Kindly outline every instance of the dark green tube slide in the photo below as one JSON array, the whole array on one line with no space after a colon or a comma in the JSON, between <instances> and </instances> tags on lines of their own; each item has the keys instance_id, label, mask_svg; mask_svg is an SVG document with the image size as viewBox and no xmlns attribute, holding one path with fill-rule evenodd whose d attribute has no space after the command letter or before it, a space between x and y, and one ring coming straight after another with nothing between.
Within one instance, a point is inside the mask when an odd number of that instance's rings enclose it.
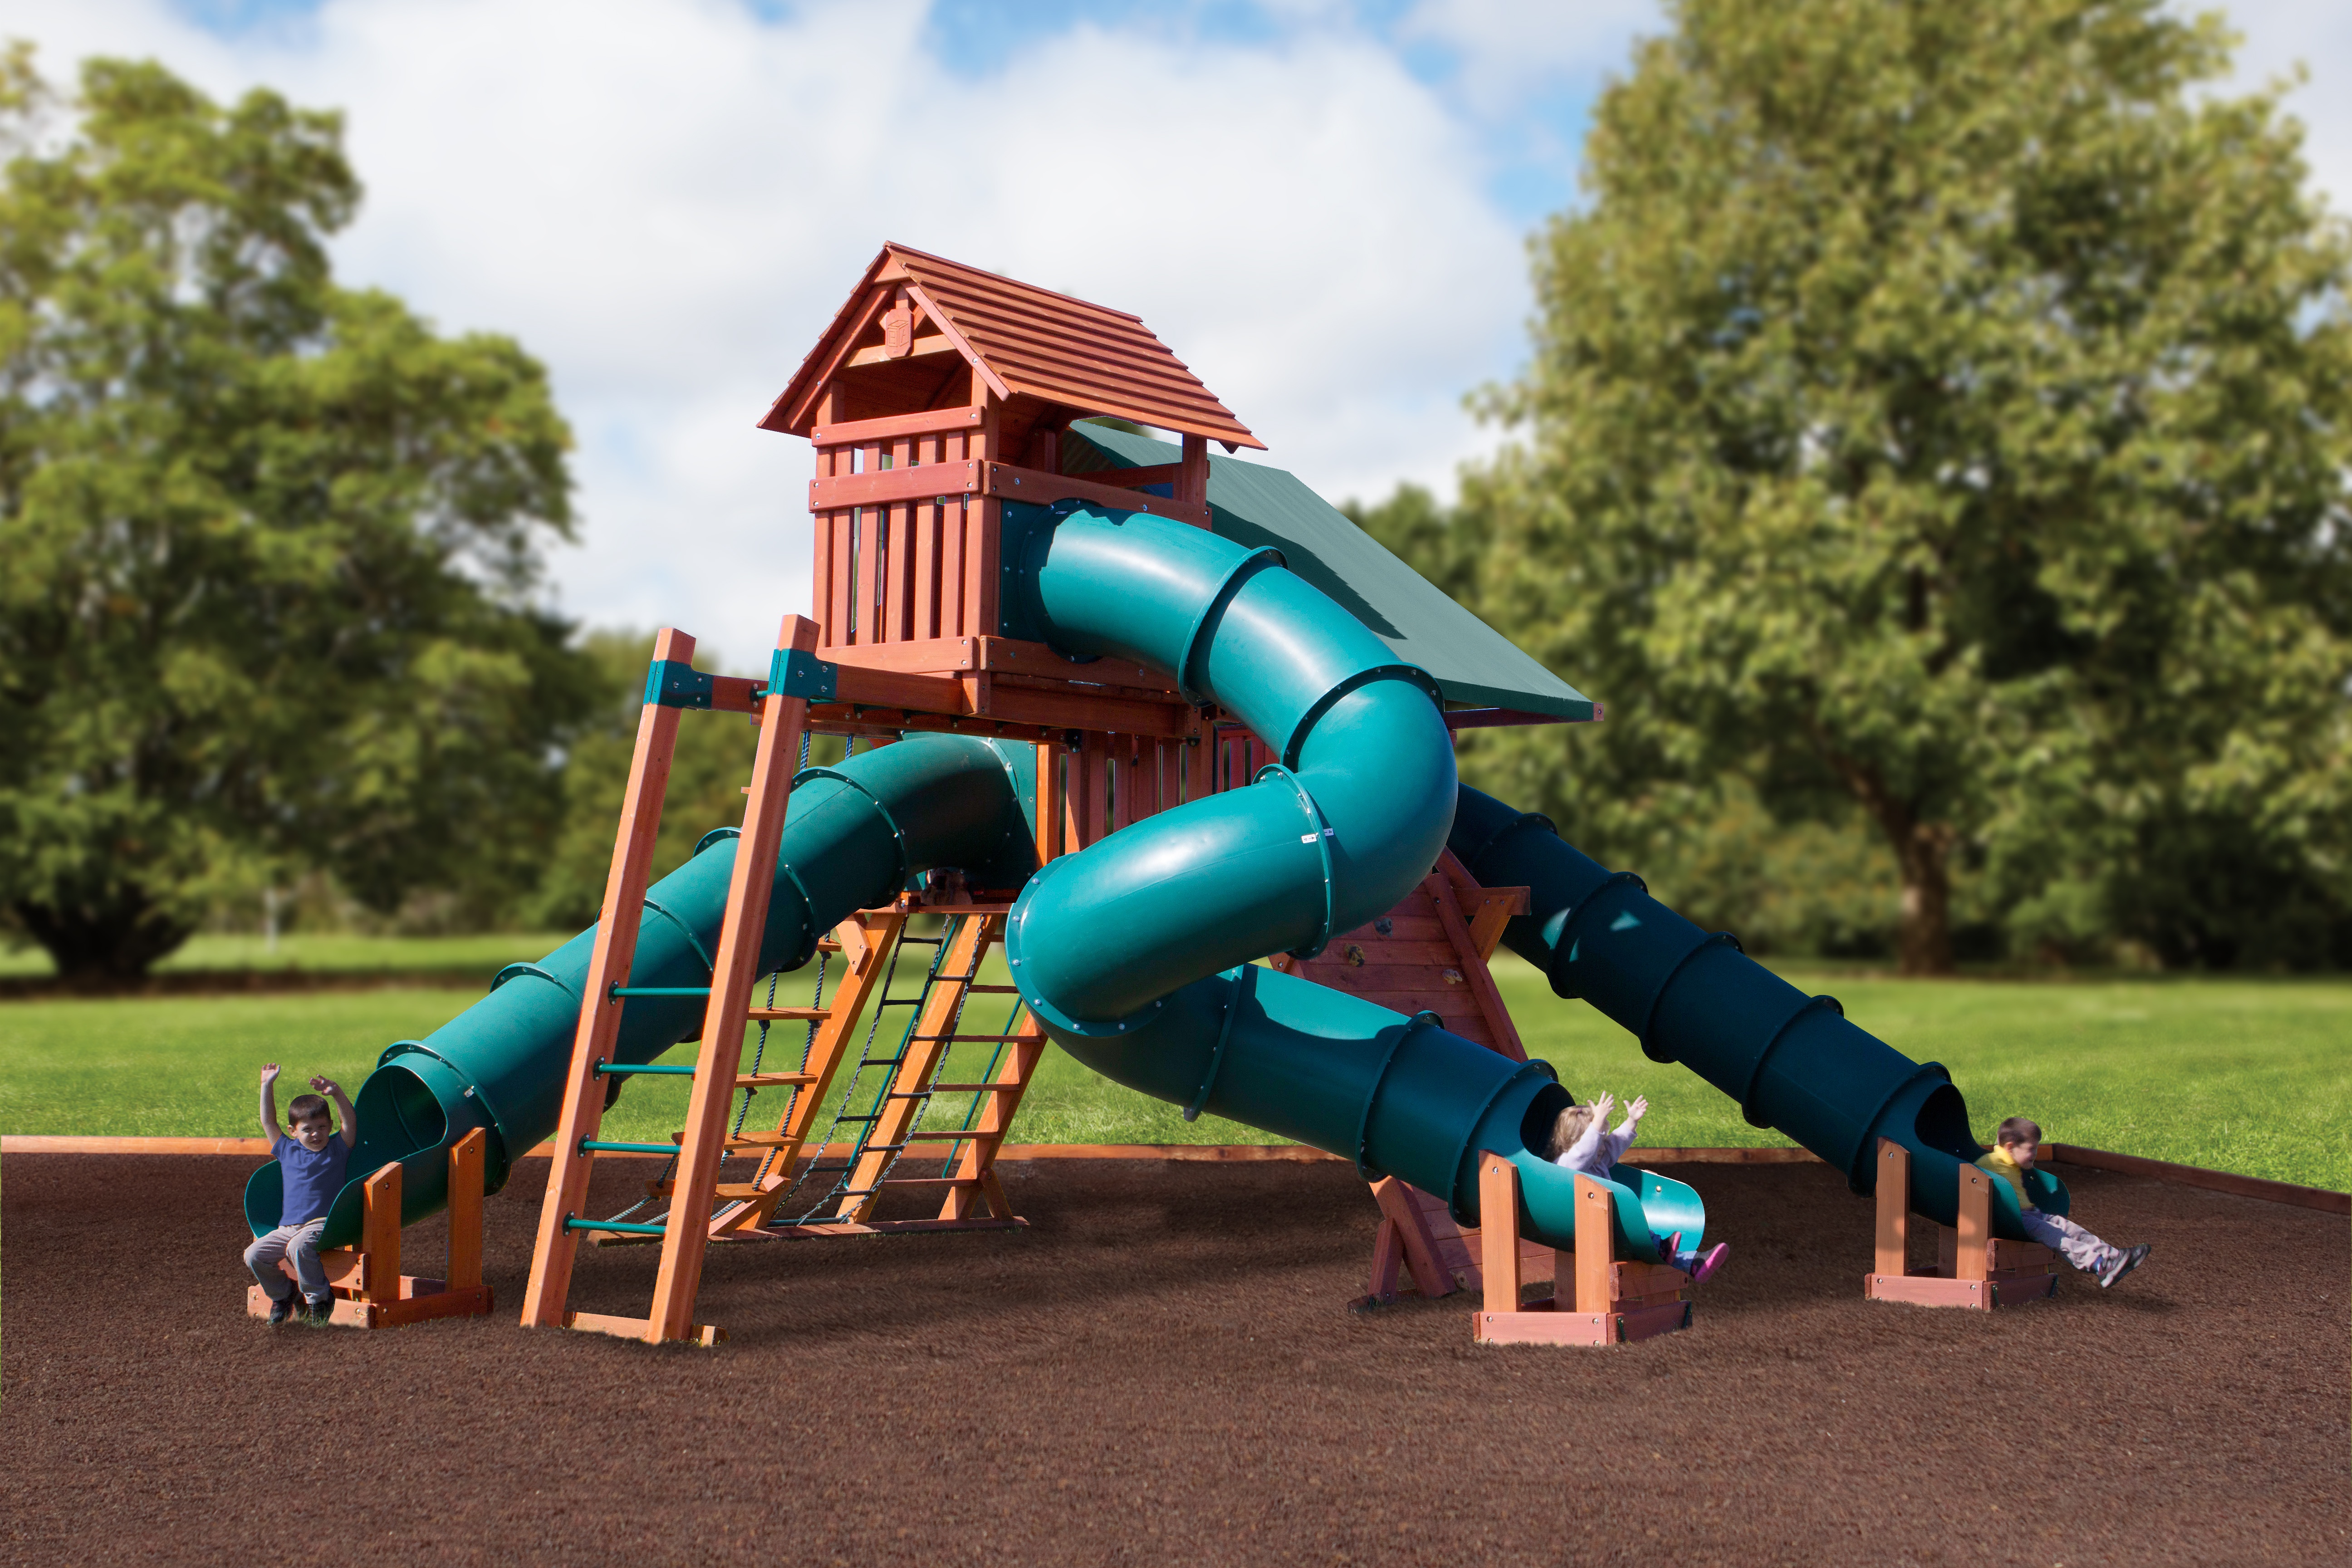
<instances>
[{"instance_id":1,"label":"dark green tube slide","mask_svg":"<svg viewBox=\"0 0 2352 1568\"><path fill-rule=\"evenodd\" d=\"M979 885L1016 885L1035 865L1024 794L1034 786L1029 751L964 737L934 736L880 749L832 768L805 771L794 787L769 903L761 961L764 969L795 966L808 957L817 938L856 910L888 901L917 874L940 865L965 868ZM359 1133L349 1182L334 1204L321 1245L340 1246L359 1237L362 1178L394 1159L403 1162L404 1225L437 1211L446 1202L446 1147L477 1126L488 1130L486 1179L492 1191L503 1185L515 1158L555 1131L596 928L592 927L536 963L502 972L489 994L424 1040L390 1047L355 1099ZM687 864L649 889L629 982L633 986L707 986L738 839L714 833ZM639 1065L698 1034L704 1008L700 997L631 998L625 1010L615 1058ZM274 1162L254 1172L245 1194L247 1218L256 1236L275 1226L281 1210L280 1170Z\"/></svg>"},{"instance_id":2,"label":"dark green tube slide","mask_svg":"<svg viewBox=\"0 0 2352 1568\"><path fill-rule=\"evenodd\" d=\"M1986 1152L1970 1135L1965 1100L1940 1064L1916 1064L1848 1020L1832 997L1809 997L1746 956L1728 934L1708 935L1654 900L1636 876L1608 871L1559 839L1551 823L1463 786L1449 845L1473 875L1486 885L1531 887L1531 911L1506 929L1505 944L1544 972L1558 995L1581 998L1632 1032L1653 1061L1682 1063L1738 1103L1750 1125L1777 1128L1844 1173L1858 1193L1874 1186L1876 1140L1887 1138L1911 1152L1912 1206L1948 1225L1955 1216L1958 1166ZM2039 1169L2029 1175L2037 1208L2063 1215L2069 1202L2063 1184ZM2013 1195L2006 1183L1995 1182L1994 1225L2000 1235L2024 1240Z\"/></svg>"},{"instance_id":3,"label":"dark green tube slide","mask_svg":"<svg viewBox=\"0 0 2352 1568\"><path fill-rule=\"evenodd\" d=\"M1006 942L1014 983L1056 1042L1105 1077L1198 1112L1203 1109L1354 1159L1365 1174L1393 1173L1446 1199L1465 1223L1477 1223L1476 1154L1492 1148L1520 1166L1525 1232L1560 1246L1574 1237L1574 1179L1538 1152L1567 1097L1547 1063L1514 1063L1444 1029L1248 962L1276 951L1311 956L1333 935L1386 913L1424 876L1445 841L1457 797L1452 747L1431 679L1394 656L1348 611L1286 569L1274 550L1251 551L1208 532L1150 517L1063 506L1009 522L1007 574L1022 630L1071 657L1118 656L1169 672L1193 700L1222 704L1280 754L1254 782L1151 816L1044 868L1020 895ZM1654 1231L1683 1230L1696 1246L1705 1225L1696 1196L1679 1184L1625 1171L1617 1249L1640 1259L1656 1257Z\"/></svg>"}]
</instances>

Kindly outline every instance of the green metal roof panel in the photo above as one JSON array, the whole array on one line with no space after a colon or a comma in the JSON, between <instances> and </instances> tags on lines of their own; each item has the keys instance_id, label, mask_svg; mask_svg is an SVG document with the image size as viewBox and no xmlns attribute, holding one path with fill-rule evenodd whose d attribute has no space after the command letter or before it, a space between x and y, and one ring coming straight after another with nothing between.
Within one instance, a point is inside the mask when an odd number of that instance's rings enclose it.
<instances>
[{"instance_id":1,"label":"green metal roof panel","mask_svg":"<svg viewBox=\"0 0 2352 1568\"><path fill-rule=\"evenodd\" d=\"M1290 473L1265 465L1211 456L1208 494L1214 532L1239 544L1278 548L1291 569L1354 614L1402 658L1430 672L1450 701L1475 707L1495 707L1546 715L1565 721L1591 721L1594 704L1406 564ZM1070 426L1064 447L1064 469L1075 474L1111 468L1148 467L1181 459L1176 446L1093 423ZM1171 486L1147 487L1165 496Z\"/></svg>"}]
</instances>

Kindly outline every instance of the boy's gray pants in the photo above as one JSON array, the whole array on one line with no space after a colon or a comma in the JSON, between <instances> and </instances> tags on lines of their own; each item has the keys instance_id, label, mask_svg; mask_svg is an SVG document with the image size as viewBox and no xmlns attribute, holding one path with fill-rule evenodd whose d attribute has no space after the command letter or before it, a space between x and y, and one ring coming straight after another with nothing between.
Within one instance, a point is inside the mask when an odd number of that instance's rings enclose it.
<instances>
[{"instance_id":1,"label":"boy's gray pants","mask_svg":"<svg viewBox=\"0 0 2352 1568\"><path fill-rule=\"evenodd\" d=\"M327 1218L322 1216L301 1225L278 1227L253 1241L244 1253L245 1263L273 1301L285 1300L291 1286L278 1265L280 1258L291 1258L304 1296L315 1299L327 1296L331 1291L319 1259L319 1242Z\"/></svg>"},{"instance_id":2,"label":"boy's gray pants","mask_svg":"<svg viewBox=\"0 0 2352 1568\"><path fill-rule=\"evenodd\" d=\"M2031 1210L2020 1215L2023 1227L2032 1240L2059 1252L2076 1269L2095 1273L2112 1262L2121 1251L2067 1218Z\"/></svg>"}]
</instances>

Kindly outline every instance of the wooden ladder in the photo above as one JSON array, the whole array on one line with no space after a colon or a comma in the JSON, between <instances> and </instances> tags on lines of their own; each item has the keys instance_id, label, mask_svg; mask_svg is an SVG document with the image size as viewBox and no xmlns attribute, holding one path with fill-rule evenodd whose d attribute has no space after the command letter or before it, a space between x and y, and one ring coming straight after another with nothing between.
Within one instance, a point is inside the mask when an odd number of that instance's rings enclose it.
<instances>
[{"instance_id":1,"label":"wooden ladder","mask_svg":"<svg viewBox=\"0 0 2352 1568\"><path fill-rule=\"evenodd\" d=\"M807 700L789 693L796 661L810 658L818 643L816 623L791 615L782 624L769 682L695 675L689 665L695 639L670 627L659 633L583 1000L522 1315L524 1326L563 1326L653 1342L719 1342L724 1331L692 1319L733 1095L745 1085L740 1058L771 888L806 719ZM620 1074L663 1070L613 1062L680 712L688 706L757 712L761 732L713 968L668 1214L659 1226L592 1220L582 1215L595 1154L663 1150L598 1140L607 1080ZM566 1310L568 1289L581 1233L615 1229L661 1237L662 1252L649 1314L643 1320ZM808 1080L810 1075L758 1074L754 1086Z\"/></svg>"},{"instance_id":2,"label":"wooden ladder","mask_svg":"<svg viewBox=\"0 0 2352 1568\"><path fill-rule=\"evenodd\" d=\"M807 1069L814 1082L796 1096L774 1131L732 1139L730 1148L764 1153L762 1168L751 1184L720 1185L718 1195L735 1202L711 1224L714 1238L805 1238L915 1230L1020 1226L992 1166L1046 1041L1034 1016L1001 1034L965 1034L959 1029L966 1004L974 994L1013 994L1012 986L982 984L979 977L988 952L1003 940L1006 907L949 902L924 904L910 897L887 910L869 910L857 917L880 937L850 1010L827 1020L812 1049ZM772 1219L845 1054L849 1034L911 911L940 914L948 922L940 952L864 1137L856 1146L835 1214L824 1219L777 1226ZM874 1215L885 1188L944 1188L940 1213L929 1220L877 1220ZM940 1083L937 1075L955 1044L998 1044L995 1072L984 1082ZM921 1144L945 1145L955 1169L944 1176L900 1176L891 1173L903 1155ZM966 1127L923 1128L922 1113L938 1097L971 1095L974 1108ZM971 1213L975 1195L986 1205L984 1217Z\"/></svg>"}]
</instances>

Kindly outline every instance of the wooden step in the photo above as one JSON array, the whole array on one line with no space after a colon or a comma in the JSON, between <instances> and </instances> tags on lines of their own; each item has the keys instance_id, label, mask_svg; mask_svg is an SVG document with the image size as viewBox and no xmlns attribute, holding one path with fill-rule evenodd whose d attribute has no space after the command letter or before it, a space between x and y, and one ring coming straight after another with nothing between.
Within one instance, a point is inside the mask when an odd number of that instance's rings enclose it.
<instances>
[{"instance_id":1,"label":"wooden step","mask_svg":"<svg viewBox=\"0 0 2352 1568\"><path fill-rule=\"evenodd\" d=\"M719 1199L740 1201L757 1200L767 1195L771 1190L755 1183L722 1184L714 1185L713 1194Z\"/></svg>"},{"instance_id":2,"label":"wooden step","mask_svg":"<svg viewBox=\"0 0 2352 1568\"><path fill-rule=\"evenodd\" d=\"M938 1094L980 1092L1018 1093L1025 1085L1018 1083L940 1083L932 1086L929 1093Z\"/></svg>"},{"instance_id":3,"label":"wooden step","mask_svg":"<svg viewBox=\"0 0 2352 1568\"><path fill-rule=\"evenodd\" d=\"M797 1145L803 1140L786 1134L772 1132L730 1136L724 1146L730 1151L741 1149L780 1149Z\"/></svg>"},{"instance_id":4,"label":"wooden step","mask_svg":"<svg viewBox=\"0 0 2352 1568\"><path fill-rule=\"evenodd\" d=\"M814 1084L817 1079L817 1075L802 1072L788 1073L761 1073L741 1075L735 1079L734 1088Z\"/></svg>"},{"instance_id":5,"label":"wooden step","mask_svg":"<svg viewBox=\"0 0 2352 1568\"><path fill-rule=\"evenodd\" d=\"M825 1020L831 1016L831 1009L822 1007L787 1007L769 1008L754 1007L746 1012L746 1019L751 1022L768 1022L787 1021L817 1022Z\"/></svg>"},{"instance_id":6,"label":"wooden step","mask_svg":"<svg viewBox=\"0 0 2352 1568\"><path fill-rule=\"evenodd\" d=\"M905 1134L906 1141L945 1142L956 1142L992 1138L1002 1139L1003 1132L980 1130L958 1131L916 1131Z\"/></svg>"}]
</instances>

